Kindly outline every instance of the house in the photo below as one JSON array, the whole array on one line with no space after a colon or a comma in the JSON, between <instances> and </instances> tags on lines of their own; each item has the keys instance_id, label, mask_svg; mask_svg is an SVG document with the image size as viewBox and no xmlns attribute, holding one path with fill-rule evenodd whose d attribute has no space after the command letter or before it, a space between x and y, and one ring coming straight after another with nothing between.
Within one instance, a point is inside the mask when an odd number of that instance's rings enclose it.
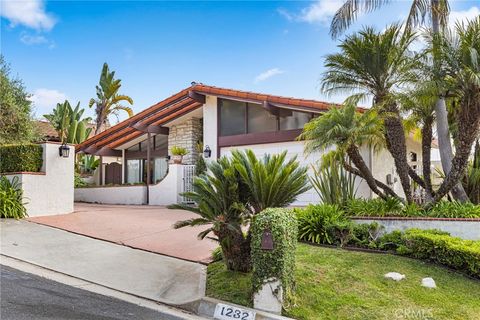
<instances>
[{"instance_id":1,"label":"house","mask_svg":"<svg viewBox=\"0 0 480 320\"><path fill-rule=\"evenodd\" d=\"M177 193L190 189L195 161L200 155L195 145L202 140L206 150L210 150L210 160L229 154L235 149L251 149L258 155L278 153L287 150L289 158L295 156L304 166L310 166L321 158L321 154L304 155L302 141L296 141L296 137L300 134L305 123L327 111L331 104L319 101L284 97L209 86L193 82L191 86L94 136L77 146L77 152L100 156L102 160L97 175L97 187L77 188L75 192L75 200L80 201L117 204L157 204L164 205L188 200L181 197ZM393 189L401 194L401 187L396 174L393 159L386 150L375 153L369 147L364 147L362 151L364 159L371 168L376 178L390 185ZM411 165L418 168L421 164L421 144L410 137L407 142ZM170 150L174 146L181 146L188 150L182 166L169 163ZM318 202L320 198L311 190L300 196L294 205L303 205ZM358 179L358 196L370 198L372 194L366 183Z\"/></svg>"}]
</instances>

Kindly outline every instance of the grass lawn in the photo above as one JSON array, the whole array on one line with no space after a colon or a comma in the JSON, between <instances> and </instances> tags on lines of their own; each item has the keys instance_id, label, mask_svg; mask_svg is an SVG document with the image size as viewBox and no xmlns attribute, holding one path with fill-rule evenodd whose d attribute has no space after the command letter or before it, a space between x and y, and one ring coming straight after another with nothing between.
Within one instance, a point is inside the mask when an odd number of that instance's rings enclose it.
<instances>
[{"instance_id":1,"label":"grass lawn","mask_svg":"<svg viewBox=\"0 0 480 320\"><path fill-rule=\"evenodd\" d=\"M297 281L296 304L283 314L296 319L445 319L452 320L480 319L480 282L431 264L399 256L349 251L338 249L333 249L300 244L297 253L297 266L296 275ZM207 295L234 303L251 306L250 275L228 272L221 261L209 265L207 279ZM437 285L437 289L428 289L420 286L421 279L428 276L433 277ZM398 272L406 275L406 279L399 282L385 279L384 274L388 272Z\"/></svg>"}]
</instances>

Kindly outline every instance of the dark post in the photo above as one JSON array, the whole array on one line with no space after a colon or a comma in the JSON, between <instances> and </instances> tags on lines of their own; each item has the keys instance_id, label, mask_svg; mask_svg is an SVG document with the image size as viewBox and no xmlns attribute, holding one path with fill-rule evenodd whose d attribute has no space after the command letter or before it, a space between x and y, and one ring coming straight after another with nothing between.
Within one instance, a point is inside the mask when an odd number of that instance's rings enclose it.
<instances>
[{"instance_id":1,"label":"dark post","mask_svg":"<svg viewBox=\"0 0 480 320\"><path fill-rule=\"evenodd\" d=\"M146 180L147 178L146 185L146 191L147 193L146 198L146 202L148 206L149 202L149 187L151 176L151 167L150 163L151 159L151 134L149 131L147 134L147 163L146 167L147 171Z\"/></svg>"}]
</instances>

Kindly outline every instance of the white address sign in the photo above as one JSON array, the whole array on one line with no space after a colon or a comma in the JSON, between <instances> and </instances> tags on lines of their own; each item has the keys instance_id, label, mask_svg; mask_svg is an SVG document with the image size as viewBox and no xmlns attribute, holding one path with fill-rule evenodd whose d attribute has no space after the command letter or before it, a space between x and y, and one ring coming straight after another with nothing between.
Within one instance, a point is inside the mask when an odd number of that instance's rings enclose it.
<instances>
[{"instance_id":1,"label":"white address sign","mask_svg":"<svg viewBox=\"0 0 480 320\"><path fill-rule=\"evenodd\" d=\"M215 308L214 319L223 320L230 320L234 319L243 320L254 320L256 315L254 311L247 310L233 306L228 305L220 303L218 303Z\"/></svg>"}]
</instances>

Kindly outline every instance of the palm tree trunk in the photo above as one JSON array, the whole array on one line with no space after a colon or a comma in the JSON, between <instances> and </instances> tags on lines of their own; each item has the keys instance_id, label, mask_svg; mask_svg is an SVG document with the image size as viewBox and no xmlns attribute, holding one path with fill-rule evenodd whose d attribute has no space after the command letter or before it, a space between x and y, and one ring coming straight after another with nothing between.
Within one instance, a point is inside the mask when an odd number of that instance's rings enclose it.
<instances>
[{"instance_id":1,"label":"palm tree trunk","mask_svg":"<svg viewBox=\"0 0 480 320\"><path fill-rule=\"evenodd\" d=\"M465 172L473 145L478 138L480 131L480 93L477 92L473 97L465 97L462 99L468 99L461 102L457 120L459 132L456 153L451 163L451 169L445 178L442 184L434 197L432 203L428 205L431 206L445 196L452 188L458 184Z\"/></svg>"},{"instance_id":2,"label":"palm tree trunk","mask_svg":"<svg viewBox=\"0 0 480 320\"><path fill-rule=\"evenodd\" d=\"M251 271L251 238L250 236L244 237L241 229L233 231L226 226L224 226L217 234L221 247L227 269L232 271L247 272Z\"/></svg>"},{"instance_id":3,"label":"palm tree trunk","mask_svg":"<svg viewBox=\"0 0 480 320\"><path fill-rule=\"evenodd\" d=\"M431 202L433 198L433 190L431 176L431 147L433 136L433 121L434 121L433 117L426 117L424 125L422 129L422 162L423 180L425 185L426 197L426 202Z\"/></svg>"},{"instance_id":4,"label":"palm tree trunk","mask_svg":"<svg viewBox=\"0 0 480 320\"><path fill-rule=\"evenodd\" d=\"M395 167L401 183L407 203L412 203L413 201L409 172L409 167L407 157L405 133L398 109L395 105L388 106L383 112L384 116L385 131L386 145L388 150L394 159Z\"/></svg>"},{"instance_id":5,"label":"palm tree trunk","mask_svg":"<svg viewBox=\"0 0 480 320\"><path fill-rule=\"evenodd\" d=\"M375 179L371 171L366 164L361 155L359 151L357 146L352 145L347 148L347 154L350 159L357 168L354 168L345 162L343 164L344 168L349 172L354 174L364 179L371 190L381 198L385 200L390 196L400 199L400 197L390 188L386 185ZM379 187L385 191L383 193L379 188Z\"/></svg>"},{"instance_id":6,"label":"palm tree trunk","mask_svg":"<svg viewBox=\"0 0 480 320\"><path fill-rule=\"evenodd\" d=\"M99 134L102 130L105 120L105 118L102 105L98 105L96 108L96 124L95 135Z\"/></svg>"},{"instance_id":7,"label":"palm tree trunk","mask_svg":"<svg viewBox=\"0 0 480 320\"><path fill-rule=\"evenodd\" d=\"M450 136L448 122L448 114L444 97L440 96L437 101L435 107L437 132L439 149L442 166L445 176L450 173L452 167L452 163L454 156ZM432 30L434 34L440 34L440 23L438 14L439 0L432 0L431 3ZM461 183L457 182L451 190L451 192L454 198L459 201L464 202L468 201L468 197ZM439 60L434 63L439 69Z\"/></svg>"}]
</instances>

